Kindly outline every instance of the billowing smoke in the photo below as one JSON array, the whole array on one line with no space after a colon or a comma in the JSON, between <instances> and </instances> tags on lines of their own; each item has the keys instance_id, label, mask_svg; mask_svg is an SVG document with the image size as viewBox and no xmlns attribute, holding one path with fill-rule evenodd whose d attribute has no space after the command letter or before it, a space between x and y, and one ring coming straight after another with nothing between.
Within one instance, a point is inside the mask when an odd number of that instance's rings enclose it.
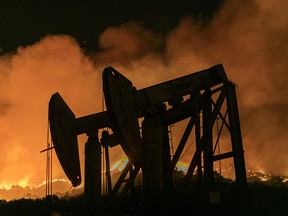
<instances>
[{"instance_id":1,"label":"billowing smoke","mask_svg":"<svg viewBox=\"0 0 288 216\"><path fill-rule=\"evenodd\" d=\"M288 41L287 18L286 12L288 8L288 4L285 0L273 1L248 0L244 1L227 1L219 12L208 25L201 25L190 17L185 17L180 20L177 28L167 34L164 38L150 32L133 23L125 24L121 26L107 29L99 40L104 52L95 54L94 61L100 65L104 59L112 59L114 66L129 77L138 88L164 81L173 78L185 75L194 71L198 71L219 63L223 63L228 77L238 85L238 98L247 165L251 168L262 167L267 171L276 171L288 174L288 160L285 153L287 148L287 133L288 117L287 113L288 103L288 80L287 65L288 49L286 45ZM121 40L115 39L115 35L120 35ZM152 39L160 44L151 43Z\"/></svg>"},{"instance_id":2,"label":"billowing smoke","mask_svg":"<svg viewBox=\"0 0 288 216\"><path fill-rule=\"evenodd\" d=\"M23 185L30 184L39 184L45 180L45 167L46 153L40 154L40 150L45 149L47 144L48 112L48 102L53 93L60 92L75 113L82 115L87 113L91 113L101 105L97 100L99 93L101 96L101 77L98 78L92 63L84 55L74 39L67 36L49 36L32 46L18 49L16 54L8 56L1 56L1 119L0 117L1 129L0 133L1 141L1 155L0 184L18 184ZM59 166L53 166L55 174L59 174L61 170ZM54 163L59 163L55 159Z\"/></svg>"},{"instance_id":3,"label":"billowing smoke","mask_svg":"<svg viewBox=\"0 0 288 216\"><path fill-rule=\"evenodd\" d=\"M0 184L37 184L45 180L45 155L38 152L46 147L47 115L48 101L53 93L59 92L76 115L80 116L102 111L102 79L101 74L103 69L110 65L129 78L138 89L207 68L219 63L223 63L228 77L238 85L237 93L241 120L246 160L248 167L254 168L258 165L268 171L277 171L283 174L288 174L287 141L288 115L288 75L287 71L288 43L288 21L287 17L288 3L284 0L271 1L267 0L247 0L239 2L235 0L225 2L222 8L208 24L196 22L191 16L183 17L176 28L164 35L155 33L136 22L125 23L119 26L107 28L100 37L99 44L102 51L86 56L72 37L66 36L47 36L33 46L19 48L15 54L0 56L0 87L2 94L0 98L0 119L1 155ZM53 172L55 177L63 177L63 172L59 166L58 161L54 160Z\"/></svg>"}]
</instances>

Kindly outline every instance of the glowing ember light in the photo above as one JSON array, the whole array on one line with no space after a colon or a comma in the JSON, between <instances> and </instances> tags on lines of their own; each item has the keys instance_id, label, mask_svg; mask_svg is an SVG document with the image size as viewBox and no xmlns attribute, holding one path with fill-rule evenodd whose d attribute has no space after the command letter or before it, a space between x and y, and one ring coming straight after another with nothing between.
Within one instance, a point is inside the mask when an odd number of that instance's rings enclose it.
<instances>
[{"instance_id":1,"label":"glowing ember light","mask_svg":"<svg viewBox=\"0 0 288 216\"><path fill-rule=\"evenodd\" d=\"M260 181L265 182L271 180L271 178L277 174L276 172L272 173L266 171L262 168L261 167L257 167L256 170L254 170L248 169L247 172L247 176L250 177L255 177L259 179Z\"/></svg>"},{"instance_id":2,"label":"glowing ember light","mask_svg":"<svg viewBox=\"0 0 288 216\"><path fill-rule=\"evenodd\" d=\"M187 172L188 168L188 164L187 164L183 162L179 161L176 165L177 170L179 171L183 171L185 175Z\"/></svg>"},{"instance_id":3,"label":"glowing ember light","mask_svg":"<svg viewBox=\"0 0 288 216\"><path fill-rule=\"evenodd\" d=\"M127 164L129 160L124 156L114 164L110 169L111 172L116 170L120 172L124 169ZM176 167L178 171L183 171L186 175L188 168L188 164L180 161L176 165Z\"/></svg>"},{"instance_id":4,"label":"glowing ember light","mask_svg":"<svg viewBox=\"0 0 288 216\"><path fill-rule=\"evenodd\" d=\"M117 170L121 172L125 167L129 160L127 159L129 158L123 157L113 165L110 169L110 171L113 171L117 169Z\"/></svg>"}]
</instances>

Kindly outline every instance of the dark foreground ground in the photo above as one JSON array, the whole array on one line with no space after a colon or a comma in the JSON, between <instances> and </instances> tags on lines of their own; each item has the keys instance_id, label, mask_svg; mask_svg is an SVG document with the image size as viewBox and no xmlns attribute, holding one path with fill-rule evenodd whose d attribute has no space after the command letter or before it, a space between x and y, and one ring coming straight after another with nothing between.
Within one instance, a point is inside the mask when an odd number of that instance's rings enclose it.
<instances>
[{"instance_id":1,"label":"dark foreground ground","mask_svg":"<svg viewBox=\"0 0 288 216\"><path fill-rule=\"evenodd\" d=\"M144 210L140 205L136 205L134 199L129 198L122 203L119 207L111 211L111 207L105 208L102 212L98 211L96 215L257 215L262 216L269 215L273 216L282 215L288 215L288 190L287 183L270 184L259 182L249 184L249 197L247 197L249 206L245 209L244 209L242 201L239 201L239 191L234 191L232 184L222 184L216 189L217 193L212 193L212 204L207 204L203 198L203 192L200 193L196 190L174 197L175 200L171 200L164 207L157 210ZM80 195L76 197L60 197L54 196L41 199L27 199L13 200L8 202L4 200L0 200L0 215L5 216L20 215L18 216L49 215L66 215L64 216L73 215L86 215L84 209L84 195Z\"/></svg>"}]
</instances>

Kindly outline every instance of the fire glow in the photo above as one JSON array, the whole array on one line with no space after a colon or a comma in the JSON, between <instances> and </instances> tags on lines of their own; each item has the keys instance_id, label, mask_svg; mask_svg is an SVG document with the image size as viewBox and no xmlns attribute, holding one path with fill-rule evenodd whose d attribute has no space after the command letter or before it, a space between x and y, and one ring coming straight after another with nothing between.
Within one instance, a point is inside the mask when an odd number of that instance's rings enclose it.
<instances>
[{"instance_id":1,"label":"fire glow","mask_svg":"<svg viewBox=\"0 0 288 216\"><path fill-rule=\"evenodd\" d=\"M123 170L129 161L127 157L123 156L121 159L116 162L115 163L110 169L111 172L116 170L120 172ZM185 175L186 173L188 168L188 164L182 162L178 162L176 165L177 172L178 171L182 171Z\"/></svg>"},{"instance_id":2,"label":"fire glow","mask_svg":"<svg viewBox=\"0 0 288 216\"><path fill-rule=\"evenodd\" d=\"M123 157L113 165L110 169L111 173L112 171L116 171L116 170L120 172L123 170L129 161L128 158L124 157Z\"/></svg>"},{"instance_id":3,"label":"fire glow","mask_svg":"<svg viewBox=\"0 0 288 216\"><path fill-rule=\"evenodd\" d=\"M102 98L101 81L102 70L108 65L112 65L133 80L135 85L140 88L206 68L217 63L222 62L229 73L229 77L238 84L239 106L243 136L246 164L255 170L257 166L288 175L287 142L287 131L288 119L286 113L288 105L287 84L288 77L287 68L288 53L287 49L288 37L287 29L288 21L287 17L288 5L285 0L274 1L264 0L246 0L244 4L235 0L226 1L222 9L206 27L199 26L191 16L179 20L179 26L162 36L134 22L126 23L116 27L107 28L100 37L99 43L102 49L89 57L81 49L73 37L60 35L47 36L33 45L19 48L15 53L0 56L0 88L2 93L0 97L0 107L1 167L0 174L2 187L8 188L14 185L37 185L45 179L45 157L38 152L45 146L45 138L47 127L47 104L52 93L59 91L64 96L68 103L78 116L86 115L102 109L100 101L96 99ZM63 172L57 160L53 160L53 173L57 176L63 176ZM177 164L178 169L186 173L187 167L182 164ZM121 40L115 39L115 34L122 36ZM83 146L80 142L79 149L83 152ZM110 167L113 171L120 164ZM83 167L83 153L80 158ZM120 170L126 165L123 161ZM110 155L115 159L118 155Z\"/></svg>"}]
</instances>

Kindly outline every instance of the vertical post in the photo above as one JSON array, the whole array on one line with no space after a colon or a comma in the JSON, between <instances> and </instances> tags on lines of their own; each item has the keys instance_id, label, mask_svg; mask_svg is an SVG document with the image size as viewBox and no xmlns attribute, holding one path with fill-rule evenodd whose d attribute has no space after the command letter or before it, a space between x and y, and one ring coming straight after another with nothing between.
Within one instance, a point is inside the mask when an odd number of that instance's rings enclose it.
<instances>
[{"instance_id":1,"label":"vertical post","mask_svg":"<svg viewBox=\"0 0 288 216\"><path fill-rule=\"evenodd\" d=\"M111 176L110 169L110 165L109 150L108 148L110 147L106 146L104 148L105 152L105 156L106 172L106 181L108 182L106 182L108 189L107 193L107 197L109 197L111 193L112 189Z\"/></svg>"},{"instance_id":2,"label":"vertical post","mask_svg":"<svg viewBox=\"0 0 288 216\"><path fill-rule=\"evenodd\" d=\"M53 179L52 172L52 150L51 143L49 141L49 132L48 130L47 141L47 146L46 150L41 151L40 153L44 151L47 151L46 158L46 197L51 196L52 196L52 177Z\"/></svg>"},{"instance_id":3,"label":"vertical post","mask_svg":"<svg viewBox=\"0 0 288 216\"><path fill-rule=\"evenodd\" d=\"M201 147L202 149L201 142L201 129L200 118L199 101L199 97L198 100L196 103L195 118L194 116L195 122L195 128L196 146L196 150L197 152L201 152L200 155L202 152ZM198 159L197 165L197 169L198 183L201 188L202 185L202 180L203 182L202 175L202 161L201 154Z\"/></svg>"},{"instance_id":4,"label":"vertical post","mask_svg":"<svg viewBox=\"0 0 288 216\"><path fill-rule=\"evenodd\" d=\"M51 153L48 149L46 157L46 197L49 197L47 196L52 195L50 189L50 185L51 187L50 183L51 169L50 162L51 164L50 157ZM48 142L47 145L47 149L50 148L50 144Z\"/></svg>"},{"instance_id":5,"label":"vertical post","mask_svg":"<svg viewBox=\"0 0 288 216\"><path fill-rule=\"evenodd\" d=\"M53 210L53 200L52 194L53 196L52 187L52 183L53 185L52 178L52 152L51 145L48 139L47 141L47 152L46 169L46 199L48 199L49 207L49 208L52 214Z\"/></svg>"},{"instance_id":6,"label":"vertical post","mask_svg":"<svg viewBox=\"0 0 288 216\"><path fill-rule=\"evenodd\" d=\"M210 90L206 90L204 94L203 101L203 134L205 135L204 140L203 150L204 158L204 183L208 185L213 183L213 142L212 137L213 135L212 130L213 132L213 127L209 126L211 125L212 118L211 120L212 112L211 98L211 94Z\"/></svg>"},{"instance_id":7,"label":"vertical post","mask_svg":"<svg viewBox=\"0 0 288 216\"><path fill-rule=\"evenodd\" d=\"M235 87L235 85L231 82L227 82L226 86L227 90L227 97L226 95L228 113L230 129L233 154L236 179L236 183L238 187L238 202L239 210L242 213L246 214L250 212L249 191L247 181L243 147L239 116Z\"/></svg>"},{"instance_id":8,"label":"vertical post","mask_svg":"<svg viewBox=\"0 0 288 216\"><path fill-rule=\"evenodd\" d=\"M166 209L163 209L164 212L171 213L171 210L174 203L172 195L173 193L174 188L173 181L173 172L171 169L171 156L168 130L168 126L164 124L161 124L162 132L162 140L163 141L158 144L162 146L162 206Z\"/></svg>"},{"instance_id":9,"label":"vertical post","mask_svg":"<svg viewBox=\"0 0 288 216\"><path fill-rule=\"evenodd\" d=\"M143 174L143 188L144 208L149 212L156 212L160 210L162 187L162 125L160 119L146 117L142 124L143 149L144 155L144 161L142 170Z\"/></svg>"},{"instance_id":10,"label":"vertical post","mask_svg":"<svg viewBox=\"0 0 288 216\"><path fill-rule=\"evenodd\" d=\"M226 86L227 88L227 96L226 96L228 111L230 129L232 146L234 155L234 162L236 178L236 183L241 186L247 186L246 170L245 165L244 154L240 124L239 116L236 96L235 87L234 83L228 82Z\"/></svg>"},{"instance_id":11,"label":"vertical post","mask_svg":"<svg viewBox=\"0 0 288 216\"><path fill-rule=\"evenodd\" d=\"M101 210L101 145L98 138L98 134L97 132L94 134L89 134L88 140L85 145L85 184L84 188L85 204L85 209L87 214L93 214L97 211Z\"/></svg>"}]
</instances>

